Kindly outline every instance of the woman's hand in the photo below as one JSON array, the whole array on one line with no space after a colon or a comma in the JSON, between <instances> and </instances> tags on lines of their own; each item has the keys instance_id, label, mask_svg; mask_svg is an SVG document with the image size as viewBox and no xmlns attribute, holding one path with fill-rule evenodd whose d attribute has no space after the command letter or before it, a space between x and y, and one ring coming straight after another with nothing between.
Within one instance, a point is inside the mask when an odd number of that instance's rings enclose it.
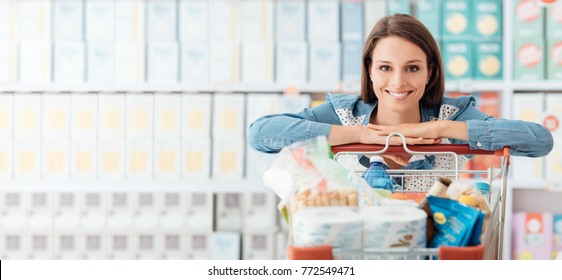
<instances>
[{"instance_id":1,"label":"woman's hand","mask_svg":"<svg viewBox=\"0 0 562 280\"><path fill-rule=\"evenodd\" d=\"M385 135L387 136L394 132L399 132L408 138L438 139L445 138L452 138L462 140L468 140L468 130L465 122L441 120L439 121L434 121L418 123L409 123L392 126L388 126L369 124L367 127L376 131L381 135Z\"/></svg>"},{"instance_id":2,"label":"woman's hand","mask_svg":"<svg viewBox=\"0 0 562 280\"><path fill-rule=\"evenodd\" d=\"M361 134L359 138L359 143L366 144L378 144L385 145L387 137L394 131L403 132L399 130L393 130L393 128L400 127L404 125L394 126L386 126L374 125L370 124L362 128ZM440 138L433 138L414 136L410 136L403 133L406 139L406 143L410 145L425 144L436 144L440 143ZM402 140L399 136L395 136L390 139L390 145L403 145Z\"/></svg>"}]
</instances>

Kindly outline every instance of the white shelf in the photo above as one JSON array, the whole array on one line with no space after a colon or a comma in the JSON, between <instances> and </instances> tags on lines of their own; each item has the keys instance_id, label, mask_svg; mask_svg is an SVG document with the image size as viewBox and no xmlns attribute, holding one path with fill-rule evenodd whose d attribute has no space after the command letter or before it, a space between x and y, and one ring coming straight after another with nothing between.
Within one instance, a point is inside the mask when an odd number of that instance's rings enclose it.
<instances>
[{"instance_id":1,"label":"white shelf","mask_svg":"<svg viewBox=\"0 0 562 280\"><path fill-rule=\"evenodd\" d=\"M546 80L544 81L535 81L531 82L519 81L514 81L510 86L513 90L514 91L558 91L562 92L562 82L560 81L556 81Z\"/></svg>"},{"instance_id":2,"label":"white shelf","mask_svg":"<svg viewBox=\"0 0 562 280\"><path fill-rule=\"evenodd\" d=\"M152 181L148 182L144 181L120 181L98 181L94 182L74 181L24 181L26 182L4 181L0 182L0 192L212 192L216 193L233 192L241 193L248 192L262 192L267 190L261 182L249 180L239 180L211 179L209 180L200 180L178 181L169 182L163 181Z\"/></svg>"}]
</instances>

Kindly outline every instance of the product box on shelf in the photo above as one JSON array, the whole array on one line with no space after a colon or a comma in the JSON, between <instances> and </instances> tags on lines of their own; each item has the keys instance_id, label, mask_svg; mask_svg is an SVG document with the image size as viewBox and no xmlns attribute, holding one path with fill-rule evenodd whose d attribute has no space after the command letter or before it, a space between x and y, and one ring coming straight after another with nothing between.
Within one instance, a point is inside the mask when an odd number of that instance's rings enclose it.
<instances>
[{"instance_id":1,"label":"product box on shelf","mask_svg":"<svg viewBox=\"0 0 562 280\"><path fill-rule=\"evenodd\" d=\"M546 79L551 80L562 80L562 37L559 39L554 39L546 42L547 47L547 51L546 56L547 66Z\"/></svg>"},{"instance_id":2,"label":"product box on shelf","mask_svg":"<svg viewBox=\"0 0 562 280\"><path fill-rule=\"evenodd\" d=\"M80 84L84 82L85 78L85 44L81 42L58 42L54 44L53 59L53 74L54 82L60 84Z\"/></svg>"},{"instance_id":3,"label":"product box on shelf","mask_svg":"<svg viewBox=\"0 0 562 280\"><path fill-rule=\"evenodd\" d=\"M212 101L213 106L212 125L212 137L243 137L245 129L244 113L246 109L245 106L245 95L233 93L214 93Z\"/></svg>"},{"instance_id":4,"label":"product box on shelf","mask_svg":"<svg viewBox=\"0 0 562 280\"><path fill-rule=\"evenodd\" d=\"M132 193L133 197L133 226L137 232L156 232L160 229L159 220L160 216L159 211L161 207L160 203L162 201L158 199L158 193L148 192L140 192L136 193Z\"/></svg>"},{"instance_id":5,"label":"product box on shelf","mask_svg":"<svg viewBox=\"0 0 562 280\"><path fill-rule=\"evenodd\" d=\"M70 178L87 181L92 181L97 179L98 156L97 145L98 145L97 138L93 138L90 136L76 136L73 134L70 141L70 160L69 164Z\"/></svg>"},{"instance_id":6,"label":"product box on shelf","mask_svg":"<svg viewBox=\"0 0 562 280\"><path fill-rule=\"evenodd\" d=\"M546 156L546 173L545 175L548 181L549 187L553 190L558 190L562 189L562 146L555 140L562 138L562 129L560 126L562 119L562 93L549 93L545 95L546 112L543 115L542 124L550 130L555 141L553 150Z\"/></svg>"},{"instance_id":7,"label":"product box on shelf","mask_svg":"<svg viewBox=\"0 0 562 280\"><path fill-rule=\"evenodd\" d=\"M271 191L268 190L264 192L250 192L242 194L242 205L243 227L244 232L274 232L278 230L277 221L278 212L277 207L277 196Z\"/></svg>"},{"instance_id":8,"label":"product box on shelf","mask_svg":"<svg viewBox=\"0 0 562 280\"><path fill-rule=\"evenodd\" d=\"M553 5L546 8L546 36L547 40L562 40L562 5Z\"/></svg>"},{"instance_id":9,"label":"product box on shelf","mask_svg":"<svg viewBox=\"0 0 562 280\"><path fill-rule=\"evenodd\" d=\"M152 42L175 42L177 39L177 1L173 0L148 0L146 3L146 29L147 41Z\"/></svg>"},{"instance_id":10,"label":"product box on shelf","mask_svg":"<svg viewBox=\"0 0 562 280\"><path fill-rule=\"evenodd\" d=\"M100 43L88 42L87 47L86 83L104 83L109 84L115 82L115 45L112 43Z\"/></svg>"},{"instance_id":11,"label":"product box on shelf","mask_svg":"<svg viewBox=\"0 0 562 280\"><path fill-rule=\"evenodd\" d=\"M471 3L471 11L473 14L473 24L472 22L474 32L474 36L488 39L501 40L502 36L503 23L502 12L502 0L473 0Z\"/></svg>"},{"instance_id":12,"label":"product box on shelf","mask_svg":"<svg viewBox=\"0 0 562 280\"><path fill-rule=\"evenodd\" d=\"M276 234L275 257L275 259L280 260L286 260L288 259L287 248L288 244L289 246L289 236L288 229L285 230L277 233Z\"/></svg>"},{"instance_id":13,"label":"product box on shelf","mask_svg":"<svg viewBox=\"0 0 562 280\"><path fill-rule=\"evenodd\" d=\"M63 136L51 137L47 136L42 139L41 148L41 177L46 180L65 180L69 179L70 165L70 141L67 136Z\"/></svg>"},{"instance_id":14,"label":"product box on shelf","mask_svg":"<svg viewBox=\"0 0 562 280\"><path fill-rule=\"evenodd\" d=\"M179 12L179 41L184 42L208 42L209 24L209 9L207 1L179 1L178 6Z\"/></svg>"},{"instance_id":15,"label":"product box on shelf","mask_svg":"<svg viewBox=\"0 0 562 280\"><path fill-rule=\"evenodd\" d=\"M98 233L100 234L104 234L106 229L107 223L107 216L108 204L110 195L106 193L98 192L89 192L85 193L79 193L80 217L80 231L90 234Z\"/></svg>"},{"instance_id":16,"label":"product box on shelf","mask_svg":"<svg viewBox=\"0 0 562 280\"><path fill-rule=\"evenodd\" d=\"M342 74L342 80L347 83L351 85L359 85L361 80L362 59L363 43L362 41L346 41L342 43L342 64L341 68Z\"/></svg>"},{"instance_id":17,"label":"product box on shelf","mask_svg":"<svg viewBox=\"0 0 562 280\"><path fill-rule=\"evenodd\" d=\"M119 192L109 193L109 203L107 213L107 224L106 233L108 245L107 252L107 259L134 259L134 253L133 241L135 229L134 224L134 193Z\"/></svg>"},{"instance_id":18,"label":"product box on shelf","mask_svg":"<svg viewBox=\"0 0 562 280\"><path fill-rule=\"evenodd\" d=\"M171 84L179 82L179 45L175 42L150 42L147 47L148 62L146 66L147 70L147 82L154 84Z\"/></svg>"},{"instance_id":19,"label":"product box on shelf","mask_svg":"<svg viewBox=\"0 0 562 280\"><path fill-rule=\"evenodd\" d=\"M98 136L100 137L110 136L114 138L121 138L125 136L125 126L126 94L108 92L106 93L98 93Z\"/></svg>"},{"instance_id":20,"label":"product box on shelf","mask_svg":"<svg viewBox=\"0 0 562 280\"><path fill-rule=\"evenodd\" d=\"M418 0L416 8L416 18L422 22L428 29L436 40L439 40L441 37L441 18L442 0Z\"/></svg>"},{"instance_id":21,"label":"product box on shelf","mask_svg":"<svg viewBox=\"0 0 562 280\"><path fill-rule=\"evenodd\" d=\"M16 135L14 142L14 178L22 180L36 180L40 178L41 168L41 140L37 139L29 139L29 136L21 138Z\"/></svg>"},{"instance_id":22,"label":"product box on shelf","mask_svg":"<svg viewBox=\"0 0 562 280\"><path fill-rule=\"evenodd\" d=\"M244 160L246 141L244 138L223 137L215 137L212 141L212 178L220 180L238 179L242 179L244 175Z\"/></svg>"},{"instance_id":23,"label":"product box on shelf","mask_svg":"<svg viewBox=\"0 0 562 280\"><path fill-rule=\"evenodd\" d=\"M297 85L304 84L308 81L307 77L308 71L308 47L306 41L298 42L292 42L285 41L276 43L275 81L282 84Z\"/></svg>"},{"instance_id":24,"label":"product box on shelf","mask_svg":"<svg viewBox=\"0 0 562 280\"><path fill-rule=\"evenodd\" d=\"M306 24L307 34L307 38L310 43L320 43L339 42L340 29L339 2L338 0L308 0Z\"/></svg>"},{"instance_id":25,"label":"product box on shelf","mask_svg":"<svg viewBox=\"0 0 562 280\"><path fill-rule=\"evenodd\" d=\"M2 41L0 44L0 83L5 83L9 84L12 83L16 83L18 79L18 70L19 66L18 62L19 50L17 42L8 42Z\"/></svg>"},{"instance_id":26,"label":"product box on shelf","mask_svg":"<svg viewBox=\"0 0 562 280\"><path fill-rule=\"evenodd\" d=\"M54 194L50 193L30 193L26 195L21 197L25 197L27 204L26 223L26 227L28 231L37 232L52 232L53 224Z\"/></svg>"},{"instance_id":27,"label":"product box on shelf","mask_svg":"<svg viewBox=\"0 0 562 280\"><path fill-rule=\"evenodd\" d=\"M180 80L182 83L195 84L193 85L209 83L211 74L209 65L210 61L210 45L207 43L190 43L182 42L180 47L181 49L180 58L181 62L180 69Z\"/></svg>"},{"instance_id":28,"label":"product box on shelf","mask_svg":"<svg viewBox=\"0 0 562 280\"><path fill-rule=\"evenodd\" d=\"M305 23L306 15L305 16L306 8L306 1L300 1L280 0L275 2L275 31L276 39L281 42L294 41L306 41L306 27Z\"/></svg>"},{"instance_id":29,"label":"product box on shelf","mask_svg":"<svg viewBox=\"0 0 562 280\"><path fill-rule=\"evenodd\" d=\"M9 16L19 14L19 3L14 1L2 1L0 4L0 41L5 42L14 42L19 40L19 29L18 22L19 18L16 16Z\"/></svg>"},{"instance_id":30,"label":"product box on shelf","mask_svg":"<svg viewBox=\"0 0 562 280\"><path fill-rule=\"evenodd\" d=\"M43 137L55 137L59 136L66 137L70 134L70 94L60 93L44 93L41 95L42 107L42 114L41 118L42 122L42 132Z\"/></svg>"},{"instance_id":31,"label":"product box on shelf","mask_svg":"<svg viewBox=\"0 0 562 280\"><path fill-rule=\"evenodd\" d=\"M34 41L34 43L38 41L49 41L52 36L51 30L52 30L52 1L23 1L18 3L17 2L19 14L19 37L20 41Z\"/></svg>"},{"instance_id":32,"label":"product box on shelf","mask_svg":"<svg viewBox=\"0 0 562 280\"><path fill-rule=\"evenodd\" d=\"M513 215L512 248L512 259L519 260L547 260L551 259L553 244L553 220L552 213L545 212L539 213L518 212Z\"/></svg>"},{"instance_id":33,"label":"product box on shelf","mask_svg":"<svg viewBox=\"0 0 562 280\"><path fill-rule=\"evenodd\" d=\"M562 259L562 214L558 213L554 213L553 216L553 259L557 259L558 260Z\"/></svg>"},{"instance_id":34,"label":"product box on shelf","mask_svg":"<svg viewBox=\"0 0 562 280\"><path fill-rule=\"evenodd\" d=\"M236 41L241 39L240 32L240 27L238 23L238 3L234 1L218 0L220 1L208 1L209 7L209 41L213 43L215 42Z\"/></svg>"},{"instance_id":35,"label":"product box on shelf","mask_svg":"<svg viewBox=\"0 0 562 280\"><path fill-rule=\"evenodd\" d=\"M145 1L127 0L122 0L120 1L113 1L114 5L115 29L115 37L120 41L145 41L145 23L146 5Z\"/></svg>"},{"instance_id":36,"label":"product box on shelf","mask_svg":"<svg viewBox=\"0 0 562 280\"><path fill-rule=\"evenodd\" d=\"M145 76L146 70L145 63L146 51L145 42L140 42L130 41L126 42L122 41L117 41L115 44L115 54L114 58L115 66L115 82L117 83L128 84L141 83L145 82Z\"/></svg>"},{"instance_id":37,"label":"product box on shelf","mask_svg":"<svg viewBox=\"0 0 562 280\"><path fill-rule=\"evenodd\" d=\"M472 46L470 41L443 41L442 46L443 58L443 62L445 69L445 78L454 79L471 79L472 77L473 62L472 57Z\"/></svg>"},{"instance_id":38,"label":"product box on shelf","mask_svg":"<svg viewBox=\"0 0 562 280\"><path fill-rule=\"evenodd\" d=\"M263 175L265 171L270 168L277 156L277 154L271 154L260 152L253 149L248 145L246 146L245 163L245 179L250 180L256 182L263 182Z\"/></svg>"},{"instance_id":39,"label":"product box on shelf","mask_svg":"<svg viewBox=\"0 0 562 280\"><path fill-rule=\"evenodd\" d=\"M78 243L81 241L79 231L66 231L60 232L55 230L53 234L53 259L56 260L66 259L69 260L75 260L79 259L80 255L80 250L82 246Z\"/></svg>"},{"instance_id":40,"label":"product box on shelf","mask_svg":"<svg viewBox=\"0 0 562 280\"><path fill-rule=\"evenodd\" d=\"M392 15L397 13L406 14L411 14L411 1L409 0L397 0L393 1L388 1L388 5L387 10L388 8L387 14Z\"/></svg>"},{"instance_id":41,"label":"product box on shelf","mask_svg":"<svg viewBox=\"0 0 562 280\"><path fill-rule=\"evenodd\" d=\"M213 223L214 219L214 207L213 194L209 192L193 192L186 194L186 206L185 215L185 219L187 230L190 232L212 232L214 227ZM222 209L218 203L223 203L222 197L217 199L217 211ZM236 217L236 213L231 213ZM231 214L229 212L225 215ZM220 221L216 222L220 223Z\"/></svg>"},{"instance_id":42,"label":"product box on shelf","mask_svg":"<svg viewBox=\"0 0 562 280\"><path fill-rule=\"evenodd\" d=\"M241 233L237 232L217 231L212 233L211 246L211 259L216 260L241 260Z\"/></svg>"},{"instance_id":43,"label":"product box on shelf","mask_svg":"<svg viewBox=\"0 0 562 280\"><path fill-rule=\"evenodd\" d=\"M52 232L38 231L30 231L28 230L25 235L25 239L24 243L27 248L27 254L26 259L35 260L48 260L53 258L53 249L54 245L53 236Z\"/></svg>"},{"instance_id":44,"label":"product box on shelf","mask_svg":"<svg viewBox=\"0 0 562 280\"><path fill-rule=\"evenodd\" d=\"M121 181L125 179L125 142L124 138L116 138L108 136L98 138L98 178L102 180L114 180Z\"/></svg>"},{"instance_id":45,"label":"product box on shelf","mask_svg":"<svg viewBox=\"0 0 562 280\"><path fill-rule=\"evenodd\" d=\"M108 239L106 235L105 230L99 231L92 231L82 230L80 236L81 240L80 240L78 245L81 246L81 254L80 259L91 260L103 260L107 259L108 253Z\"/></svg>"},{"instance_id":46,"label":"product box on shelf","mask_svg":"<svg viewBox=\"0 0 562 280\"><path fill-rule=\"evenodd\" d=\"M83 37L84 10L85 2L79 1L72 1L56 0L52 2L53 6L53 37L54 41L75 41L79 42L83 40L84 36Z\"/></svg>"},{"instance_id":47,"label":"product box on shelf","mask_svg":"<svg viewBox=\"0 0 562 280\"><path fill-rule=\"evenodd\" d=\"M211 120L212 113L211 109L212 105L212 95L208 93L187 92L182 94L181 106L181 119L182 129L181 127L182 138L189 138L193 137L200 138L207 138L211 136Z\"/></svg>"},{"instance_id":48,"label":"product box on shelf","mask_svg":"<svg viewBox=\"0 0 562 280\"><path fill-rule=\"evenodd\" d=\"M154 117L155 98L154 94L140 93L136 93L130 92L125 95L125 135L127 136L127 140L137 137L150 138L154 133L153 129L154 127L153 123Z\"/></svg>"},{"instance_id":49,"label":"product box on shelf","mask_svg":"<svg viewBox=\"0 0 562 280\"><path fill-rule=\"evenodd\" d=\"M215 229L218 231L241 231L243 228L243 217L242 204L242 193L217 193L215 208L216 206L215 219Z\"/></svg>"},{"instance_id":50,"label":"product box on shelf","mask_svg":"<svg viewBox=\"0 0 562 280\"><path fill-rule=\"evenodd\" d=\"M337 42L333 43L309 43L309 82L313 84L324 85L335 85L340 80L341 66L340 62L341 58L341 44Z\"/></svg>"},{"instance_id":51,"label":"product box on shelf","mask_svg":"<svg viewBox=\"0 0 562 280\"><path fill-rule=\"evenodd\" d=\"M14 94L14 100L13 104L14 108L14 135L17 139L19 137L32 136L39 137L41 130L41 119L42 115L41 104L42 94L20 92L22 93Z\"/></svg>"},{"instance_id":52,"label":"product box on shelf","mask_svg":"<svg viewBox=\"0 0 562 280\"><path fill-rule=\"evenodd\" d=\"M373 0L364 0L364 13L365 11L364 18L364 37L367 37L378 20L386 16L388 4L387 1Z\"/></svg>"},{"instance_id":53,"label":"product box on shelf","mask_svg":"<svg viewBox=\"0 0 562 280\"><path fill-rule=\"evenodd\" d=\"M208 136L204 138L200 137L182 137L181 142L181 173L182 179L190 181L191 180L204 180L209 178L211 173L211 140Z\"/></svg>"},{"instance_id":54,"label":"product box on shelf","mask_svg":"<svg viewBox=\"0 0 562 280\"><path fill-rule=\"evenodd\" d=\"M473 33L470 23L472 22L472 14L469 0L454 0L452 1L443 1L442 14L442 26L441 35L443 40L470 40Z\"/></svg>"},{"instance_id":55,"label":"product box on shelf","mask_svg":"<svg viewBox=\"0 0 562 280\"><path fill-rule=\"evenodd\" d=\"M187 211L186 196L191 194L189 193L186 194L177 192L167 192L163 193L157 194L158 199L161 206L159 213L159 228L168 233L177 232L185 233L187 229L186 222L186 216Z\"/></svg>"},{"instance_id":56,"label":"product box on shelf","mask_svg":"<svg viewBox=\"0 0 562 280\"><path fill-rule=\"evenodd\" d=\"M84 1L85 5L85 38L89 45L92 42L113 42L115 30L115 16L116 18L114 1ZM118 1L122 3L126 1Z\"/></svg>"},{"instance_id":57,"label":"product box on shelf","mask_svg":"<svg viewBox=\"0 0 562 280\"><path fill-rule=\"evenodd\" d=\"M240 11L239 23L241 26L241 33L242 41L269 41L273 40L273 1L248 0L250 1L239 1L237 4Z\"/></svg>"},{"instance_id":58,"label":"product box on shelf","mask_svg":"<svg viewBox=\"0 0 562 280\"><path fill-rule=\"evenodd\" d=\"M3 214L0 223L0 227L2 230L0 233L0 257L3 259L24 259L27 249L25 245L26 219L26 210L28 207L27 196L22 193L2 193L0 196L1 210Z\"/></svg>"},{"instance_id":59,"label":"product box on shelf","mask_svg":"<svg viewBox=\"0 0 562 280\"><path fill-rule=\"evenodd\" d=\"M43 41L39 42L32 42L26 41L19 44L19 82L24 83L47 83L51 82L52 70L52 43Z\"/></svg>"},{"instance_id":60,"label":"product box on shelf","mask_svg":"<svg viewBox=\"0 0 562 280\"><path fill-rule=\"evenodd\" d=\"M186 242L186 258L189 260L208 260L212 259L212 253L213 243L212 245L213 231L194 232L188 231L186 235L185 244Z\"/></svg>"},{"instance_id":61,"label":"product box on shelf","mask_svg":"<svg viewBox=\"0 0 562 280\"><path fill-rule=\"evenodd\" d=\"M182 98L182 94L173 93L157 92L154 96L154 135L156 138L171 137L177 137L181 135Z\"/></svg>"},{"instance_id":62,"label":"product box on shelf","mask_svg":"<svg viewBox=\"0 0 562 280\"><path fill-rule=\"evenodd\" d=\"M537 1L531 0L517 0L513 5L514 9L513 28L515 41L523 38L536 40L543 38L544 34L544 12L542 8L537 4Z\"/></svg>"},{"instance_id":63,"label":"product box on shelf","mask_svg":"<svg viewBox=\"0 0 562 280\"><path fill-rule=\"evenodd\" d=\"M13 144L13 140L11 136L7 136L6 140L2 137L6 137L5 135L1 137L4 139L0 139L0 181L6 180L7 181L12 180L13 172L14 168L13 163L14 149Z\"/></svg>"},{"instance_id":64,"label":"product box on shelf","mask_svg":"<svg viewBox=\"0 0 562 280\"><path fill-rule=\"evenodd\" d=\"M159 230L139 230L137 229L134 234L131 235L131 242L133 254L133 258L136 259L153 260L160 259L162 251L161 244L162 239L160 237Z\"/></svg>"},{"instance_id":65,"label":"product box on shelf","mask_svg":"<svg viewBox=\"0 0 562 280\"><path fill-rule=\"evenodd\" d=\"M72 136L93 138L96 137L98 129L98 93L90 93L74 92L70 94L70 132Z\"/></svg>"},{"instance_id":66,"label":"product box on shelf","mask_svg":"<svg viewBox=\"0 0 562 280\"><path fill-rule=\"evenodd\" d=\"M363 3L360 1L342 1L341 6L341 41L362 41L364 32L363 27Z\"/></svg>"},{"instance_id":67,"label":"product box on shelf","mask_svg":"<svg viewBox=\"0 0 562 280\"><path fill-rule=\"evenodd\" d=\"M233 41L224 41L216 42L212 41L210 44L210 82L218 84L238 83L240 79L240 43Z\"/></svg>"},{"instance_id":68,"label":"product box on shelf","mask_svg":"<svg viewBox=\"0 0 562 280\"><path fill-rule=\"evenodd\" d=\"M474 67L474 78L478 80L501 80L503 77L503 62L502 41L486 41L484 42L477 42L473 43L474 61L473 63Z\"/></svg>"},{"instance_id":69,"label":"product box on shelf","mask_svg":"<svg viewBox=\"0 0 562 280\"><path fill-rule=\"evenodd\" d=\"M242 43L241 62L242 70L242 74L241 78L243 83L249 83L260 84L273 82L274 72L274 56L273 41L252 41L250 42L246 41Z\"/></svg>"},{"instance_id":70,"label":"product box on shelf","mask_svg":"<svg viewBox=\"0 0 562 280\"><path fill-rule=\"evenodd\" d=\"M161 252L158 258L163 259L173 259L182 260L186 259L186 236L185 231L171 231L161 230L158 235L160 247Z\"/></svg>"},{"instance_id":71,"label":"product box on shelf","mask_svg":"<svg viewBox=\"0 0 562 280\"><path fill-rule=\"evenodd\" d=\"M242 239L242 260L273 260L275 255L276 236L275 232L267 231L244 231Z\"/></svg>"},{"instance_id":72,"label":"product box on shelf","mask_svg":"<svg viewBox=\"0 0 562 280\"><path fill-rule=\"evenodd\" d=\"M545 46L543 40L527 39L515 40L514 57L514 80L535 81L539 81L544 79L545 75L545 64L544 60L545 54Z\"/></svg>"},{"instance_id":73,"label":"product box on shelf","mask_svg":"<svg viewBox=\"0 0 562 280\"><path fill-rule=\"evenodd\" d=\"M156 180L169 180L176 181L180 179L181 157L181 141L179 136L166 138L162 137L156 138L154 142L154 175Z\"/></svg>"},{"instance_id":74,"label":"product box on shelf","mask_svg":"<svg viewBox=\"0 0 562 280\"><path fill-rule=\"evenodd\" d=\"M130 231L120 231L108 230L106 234L107 238L108 245L107 250L107 254L106 258L109 260L131 260L136 258L134 246L135 245L134 240L135 235Z\"/></svg>"}]
</instances>

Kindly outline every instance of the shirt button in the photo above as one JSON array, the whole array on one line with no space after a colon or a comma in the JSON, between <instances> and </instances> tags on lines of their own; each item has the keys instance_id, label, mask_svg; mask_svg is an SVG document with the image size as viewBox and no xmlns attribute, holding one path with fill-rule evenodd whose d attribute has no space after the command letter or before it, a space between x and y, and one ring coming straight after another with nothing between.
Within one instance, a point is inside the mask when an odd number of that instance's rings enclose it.
<instances>
[{"instance_id":1,"label":"shirt button","mask_svg":"<svg viewBox=\"0 0 562 280\"><path fill-rule=\"evenodd\" d=\"M477 147L481 147L483 145L479 142L476 143Z\"/></svg>"}]
</instances>

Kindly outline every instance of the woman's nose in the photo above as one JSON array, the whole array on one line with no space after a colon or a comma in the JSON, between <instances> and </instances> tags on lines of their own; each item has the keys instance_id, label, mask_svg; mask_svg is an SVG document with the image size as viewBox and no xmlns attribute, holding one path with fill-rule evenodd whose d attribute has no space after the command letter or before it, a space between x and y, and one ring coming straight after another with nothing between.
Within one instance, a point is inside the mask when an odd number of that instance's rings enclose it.
<instances>
[{"instance_id":1,"label":"woman's nose","mask_svg":"<svg viewBox=\"0 0 562 280\"><path fill-rule=\"evenodd\" d=\"M404 73L398 72L400 71L396 71L393 73L392 80L392 86L398 87L404 85L406 82L405 78L403 74Z\"/></svg>"}]
</instances>

